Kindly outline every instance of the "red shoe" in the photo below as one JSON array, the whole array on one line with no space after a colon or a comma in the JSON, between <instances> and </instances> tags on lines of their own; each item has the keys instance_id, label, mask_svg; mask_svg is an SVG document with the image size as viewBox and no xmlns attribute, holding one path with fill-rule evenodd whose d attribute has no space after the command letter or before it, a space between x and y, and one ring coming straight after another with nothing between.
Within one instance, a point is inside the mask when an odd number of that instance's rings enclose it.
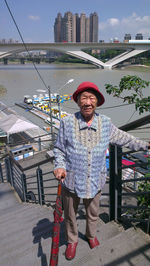
<instances>
[{"instance_id":1,"label":"red shoe","mask_svg":"<svg viewBox=\"0 0 150 266\"><path fill-rule=\"evenodd\" d=\"M93 239L88 239L88 242L91 249L95 248L95 247L100 245L100 244L97 238L96 237Z\"/></svg>"},{"instance_id":2,"label":"red shoe","mask_svg":"<svg viewBox=\"0 0 150 266\"><path fill-rule=\"evenodd\" d=\"M68 243L65 253L65 256L67 260L71 260L75 257L76 253L76 249L78 242L74 243Z\"/></svg>"}]
</instances>

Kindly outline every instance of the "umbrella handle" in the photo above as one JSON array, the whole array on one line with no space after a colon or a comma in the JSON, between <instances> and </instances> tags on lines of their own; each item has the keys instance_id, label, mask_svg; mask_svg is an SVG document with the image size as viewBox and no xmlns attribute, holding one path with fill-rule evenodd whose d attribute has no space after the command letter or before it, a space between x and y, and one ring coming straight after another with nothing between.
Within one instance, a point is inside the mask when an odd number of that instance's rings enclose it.
<instances>
[{"instance_id":1,"label":"umbrella handle","mask_svg":"<svg viewBox=\"0 0 150 266\"><path fill-rule=\"evenodd\" d=\"M59 196L61 195L61 182L58 183L57 196Z\"/></svg>"}]
</instances>

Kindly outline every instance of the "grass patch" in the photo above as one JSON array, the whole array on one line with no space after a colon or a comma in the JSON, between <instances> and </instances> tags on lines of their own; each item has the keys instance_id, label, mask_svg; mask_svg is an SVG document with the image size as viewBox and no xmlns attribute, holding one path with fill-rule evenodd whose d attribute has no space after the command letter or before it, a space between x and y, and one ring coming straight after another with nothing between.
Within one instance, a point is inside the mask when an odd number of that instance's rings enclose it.
<instances>
[{"instance_id":1,"label":"grass patch","mask_svg":"<svg viewBox=\"0 0 150 266\"><path fill-rule=\"evenodd\" d=\"M0 96L2 96L6 94L7 93L7 89L2 85L0 85Z\"/></svg>"}]
</instances>

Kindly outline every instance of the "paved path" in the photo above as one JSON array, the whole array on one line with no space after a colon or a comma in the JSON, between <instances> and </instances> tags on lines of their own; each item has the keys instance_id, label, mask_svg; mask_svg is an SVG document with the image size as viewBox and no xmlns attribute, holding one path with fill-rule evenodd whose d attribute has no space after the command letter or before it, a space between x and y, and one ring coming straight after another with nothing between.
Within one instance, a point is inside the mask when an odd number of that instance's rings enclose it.
<instances>
[{"instance_id":1,"label":"paved path","mask_svg":"<svg viewBox=\"0 0 150 266\"><path fill-rule=\"evenodd\" d=\"M25 203L20 203L18 199L15 195L9 184L5 183L1 183L0 186L0 253L0 266L45 266L49 265L51 242L53 223L53 209L50 207L42 207L38 205L33 205ZM79 241L77 251L77 255L75 259L71 261L66 261L64 254L66 246L66 242L64 236L64 227L63 222L61 227L59 261L59 266L75 265L94 266L99 266L103 265L110 266L114 266L118 265L129 266L133 265L138 266L144 265L146 266L150 265L150 237L144 234L141 230L130 228L125 231L123 227L114 222L110 222L106 223L102 220L106 214L103 209L101 209L100 216L102 219L99 219L98 224L97 236L100 241L101 245L95 249L91 250L90 249L84 237L85 223L85 218L84 209L80 208L77 217L79 229Z\"/></svg>"}]
</instances>

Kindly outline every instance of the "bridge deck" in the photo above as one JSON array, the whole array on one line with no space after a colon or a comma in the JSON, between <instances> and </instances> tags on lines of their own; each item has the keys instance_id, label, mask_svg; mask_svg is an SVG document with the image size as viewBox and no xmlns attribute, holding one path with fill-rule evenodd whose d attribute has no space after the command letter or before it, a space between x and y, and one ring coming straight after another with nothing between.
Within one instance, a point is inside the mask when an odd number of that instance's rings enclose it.
<instances>
[{"instance_id":1,"label":"bridge deck","mask_svg":"<svg viewBox=\"0 0 150 266\"><path fill-rule=\"evenodd\" d=\"M0 43L0 58L8 57L8 56L13 54L14 53L19 53L29 50L27 51L38 50L51 50L68 54L70 54L75 57L88 61L97 66L110 69L114 66L115 66L121 62L138 54L142 53L150 49L150 41L148 40L142 40L142 42L138 41L139 42L133 41L134 42L112 43L26 43L25 46L21 43L4 44ZM116 49L127 50L131 51L131 52L125 55L124 52L122 58L120 55L120 60L118 60L118 57L112 61L104 63L103 62L88 54L82 51L86 49L101 49L99 50L106 49ZM133 49L136 52L132 52Z\"/></svg>"}]
</instances>

